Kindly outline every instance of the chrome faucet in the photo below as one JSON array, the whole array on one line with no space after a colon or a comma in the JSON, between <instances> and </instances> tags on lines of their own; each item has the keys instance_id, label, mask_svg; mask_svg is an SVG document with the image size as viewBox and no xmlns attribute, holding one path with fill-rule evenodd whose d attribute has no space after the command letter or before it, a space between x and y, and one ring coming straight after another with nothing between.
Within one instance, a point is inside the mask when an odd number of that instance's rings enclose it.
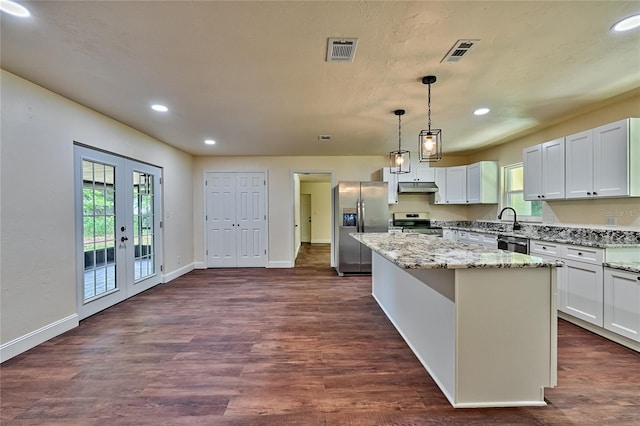
<instances>
[{"instance_id":1,"label":"chrome faucet","mask_svg":"<svg viewBox=\"0 0 640 426\"><path fill-rule=\"evenodd\" d=\"M498 215L498 219L502 219L503 212L506 210L510 210L513 211L514 219L513 226L513 230L519 230L521 229L521 225L517 221L517 214L515 210L511 207L504 207L500 212Z\"/></svg>"}]
</instances>

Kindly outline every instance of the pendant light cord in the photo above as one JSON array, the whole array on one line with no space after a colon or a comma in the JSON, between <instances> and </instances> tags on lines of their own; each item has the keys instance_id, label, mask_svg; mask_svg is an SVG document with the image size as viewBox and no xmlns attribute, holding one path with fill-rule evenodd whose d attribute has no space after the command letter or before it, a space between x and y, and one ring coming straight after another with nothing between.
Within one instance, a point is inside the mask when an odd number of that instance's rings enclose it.
<instances>
[{"instance_id":1,"label":"pendant light cord","mask_svg":"<svg viewBox=\"0 0 640 426\"><path fill-rule=\"evenodd\" d=\"M399 139L398 146L398 151L400 154L401 150L401 116L403 115L398 115L399 124L398 129L398 136L399 134L398 141Z\"/></svg>"},{"instance_id":2,"label":"pendant light cord","mask_svg":"<svg viewBox=\"0 0 640 426\"><path fill-rule=\"evenodd\" d=\"M430 90L431 84L428 84L428 128L429 134L431 131L431 94Z\"/></svg>"}]
</instances>

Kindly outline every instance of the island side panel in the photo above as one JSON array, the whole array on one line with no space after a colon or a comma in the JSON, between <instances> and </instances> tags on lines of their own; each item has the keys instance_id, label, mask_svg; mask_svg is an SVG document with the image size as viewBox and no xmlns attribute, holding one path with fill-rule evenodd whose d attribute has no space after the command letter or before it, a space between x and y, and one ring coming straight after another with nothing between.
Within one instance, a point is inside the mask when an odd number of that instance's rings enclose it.
<instances>
[{"instance_id":1,"label":"island side panel","mask_svg":"<svg viewBox=\"0 0 640 426\"><path fill-rule=\"evenodd\" d=\"M455 304L453 299L455 288L454 271L438 269L404 270L380 255L374 252L372 270L373 296L412 350L451 403L455 394Z\"/></svg>"},{"instance_id":2,"label":"island side panel","mask_svg":"<svg viewBox=\"0 0 640 426\"><path fill-rule=\"evenodd\" d=\"M544 405L544 387L555 385L555 376L551 371L555 366L555 331L554 279L555 270L551 268L509 268L503 269L456 269L457 363L455 407L514 406L529 406Z\"/></svg>"}]
</instances>

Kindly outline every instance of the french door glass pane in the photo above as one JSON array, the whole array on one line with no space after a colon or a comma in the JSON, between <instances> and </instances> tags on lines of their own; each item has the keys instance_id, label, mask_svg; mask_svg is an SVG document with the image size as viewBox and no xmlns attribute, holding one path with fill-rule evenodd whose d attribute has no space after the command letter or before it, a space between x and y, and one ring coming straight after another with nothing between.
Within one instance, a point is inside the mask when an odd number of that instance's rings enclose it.
<instances>
[{"instance_id":1,"label":"french door glass pane","mask_svg":"<svg viewBox=\"0 0 640 426\"><path fill-rule=\"evenodd\" d=\"M155 273L154 261L155 253L155 237L153 200L154 202L154 176L143 172L133 171L133 205L135 258L134 265L134 278L136 281L142 279Z\"/></svg>"},{"instance_id":2,"label":"french door glass pane","mask_svg":"<svg viewBox=\"0 0 640 426\"><path fill-rule=\"evenodd\" d=\"M109 165L83 159L83 235L84 257L84 301L103 295L117 288L115 270L116 266L115 257L116 242L115 217L115 168Z\"/></svg>"}]
</instances>

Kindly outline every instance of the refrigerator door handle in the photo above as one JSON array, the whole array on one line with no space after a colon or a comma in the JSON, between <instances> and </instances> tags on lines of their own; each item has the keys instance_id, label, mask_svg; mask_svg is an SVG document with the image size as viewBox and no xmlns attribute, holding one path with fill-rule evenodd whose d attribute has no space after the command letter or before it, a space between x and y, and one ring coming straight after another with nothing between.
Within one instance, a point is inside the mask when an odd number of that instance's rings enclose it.
<instances>
[{"instance_id":1,"label":"refrigerator door handle","mask_svg":"<svg viewBox=\"0 0 640 426\"><path fill-rule=\"evenodd\" d=\"M361 232L361 206L360 199L357 199L356 202L356 232Z\"/></svg>"},{"instance_id":2,"label":"refrigerator door handle","mask_svg":"<svg viewBox=\"0 0 640 426\"><path fill-rule=\"evenodd\" d=\"M360 226L360 232L364 233L365 231L365 205L364 201L361 201L361 212L360 219L361 223Z\"/></svg>"}]
</instances>

